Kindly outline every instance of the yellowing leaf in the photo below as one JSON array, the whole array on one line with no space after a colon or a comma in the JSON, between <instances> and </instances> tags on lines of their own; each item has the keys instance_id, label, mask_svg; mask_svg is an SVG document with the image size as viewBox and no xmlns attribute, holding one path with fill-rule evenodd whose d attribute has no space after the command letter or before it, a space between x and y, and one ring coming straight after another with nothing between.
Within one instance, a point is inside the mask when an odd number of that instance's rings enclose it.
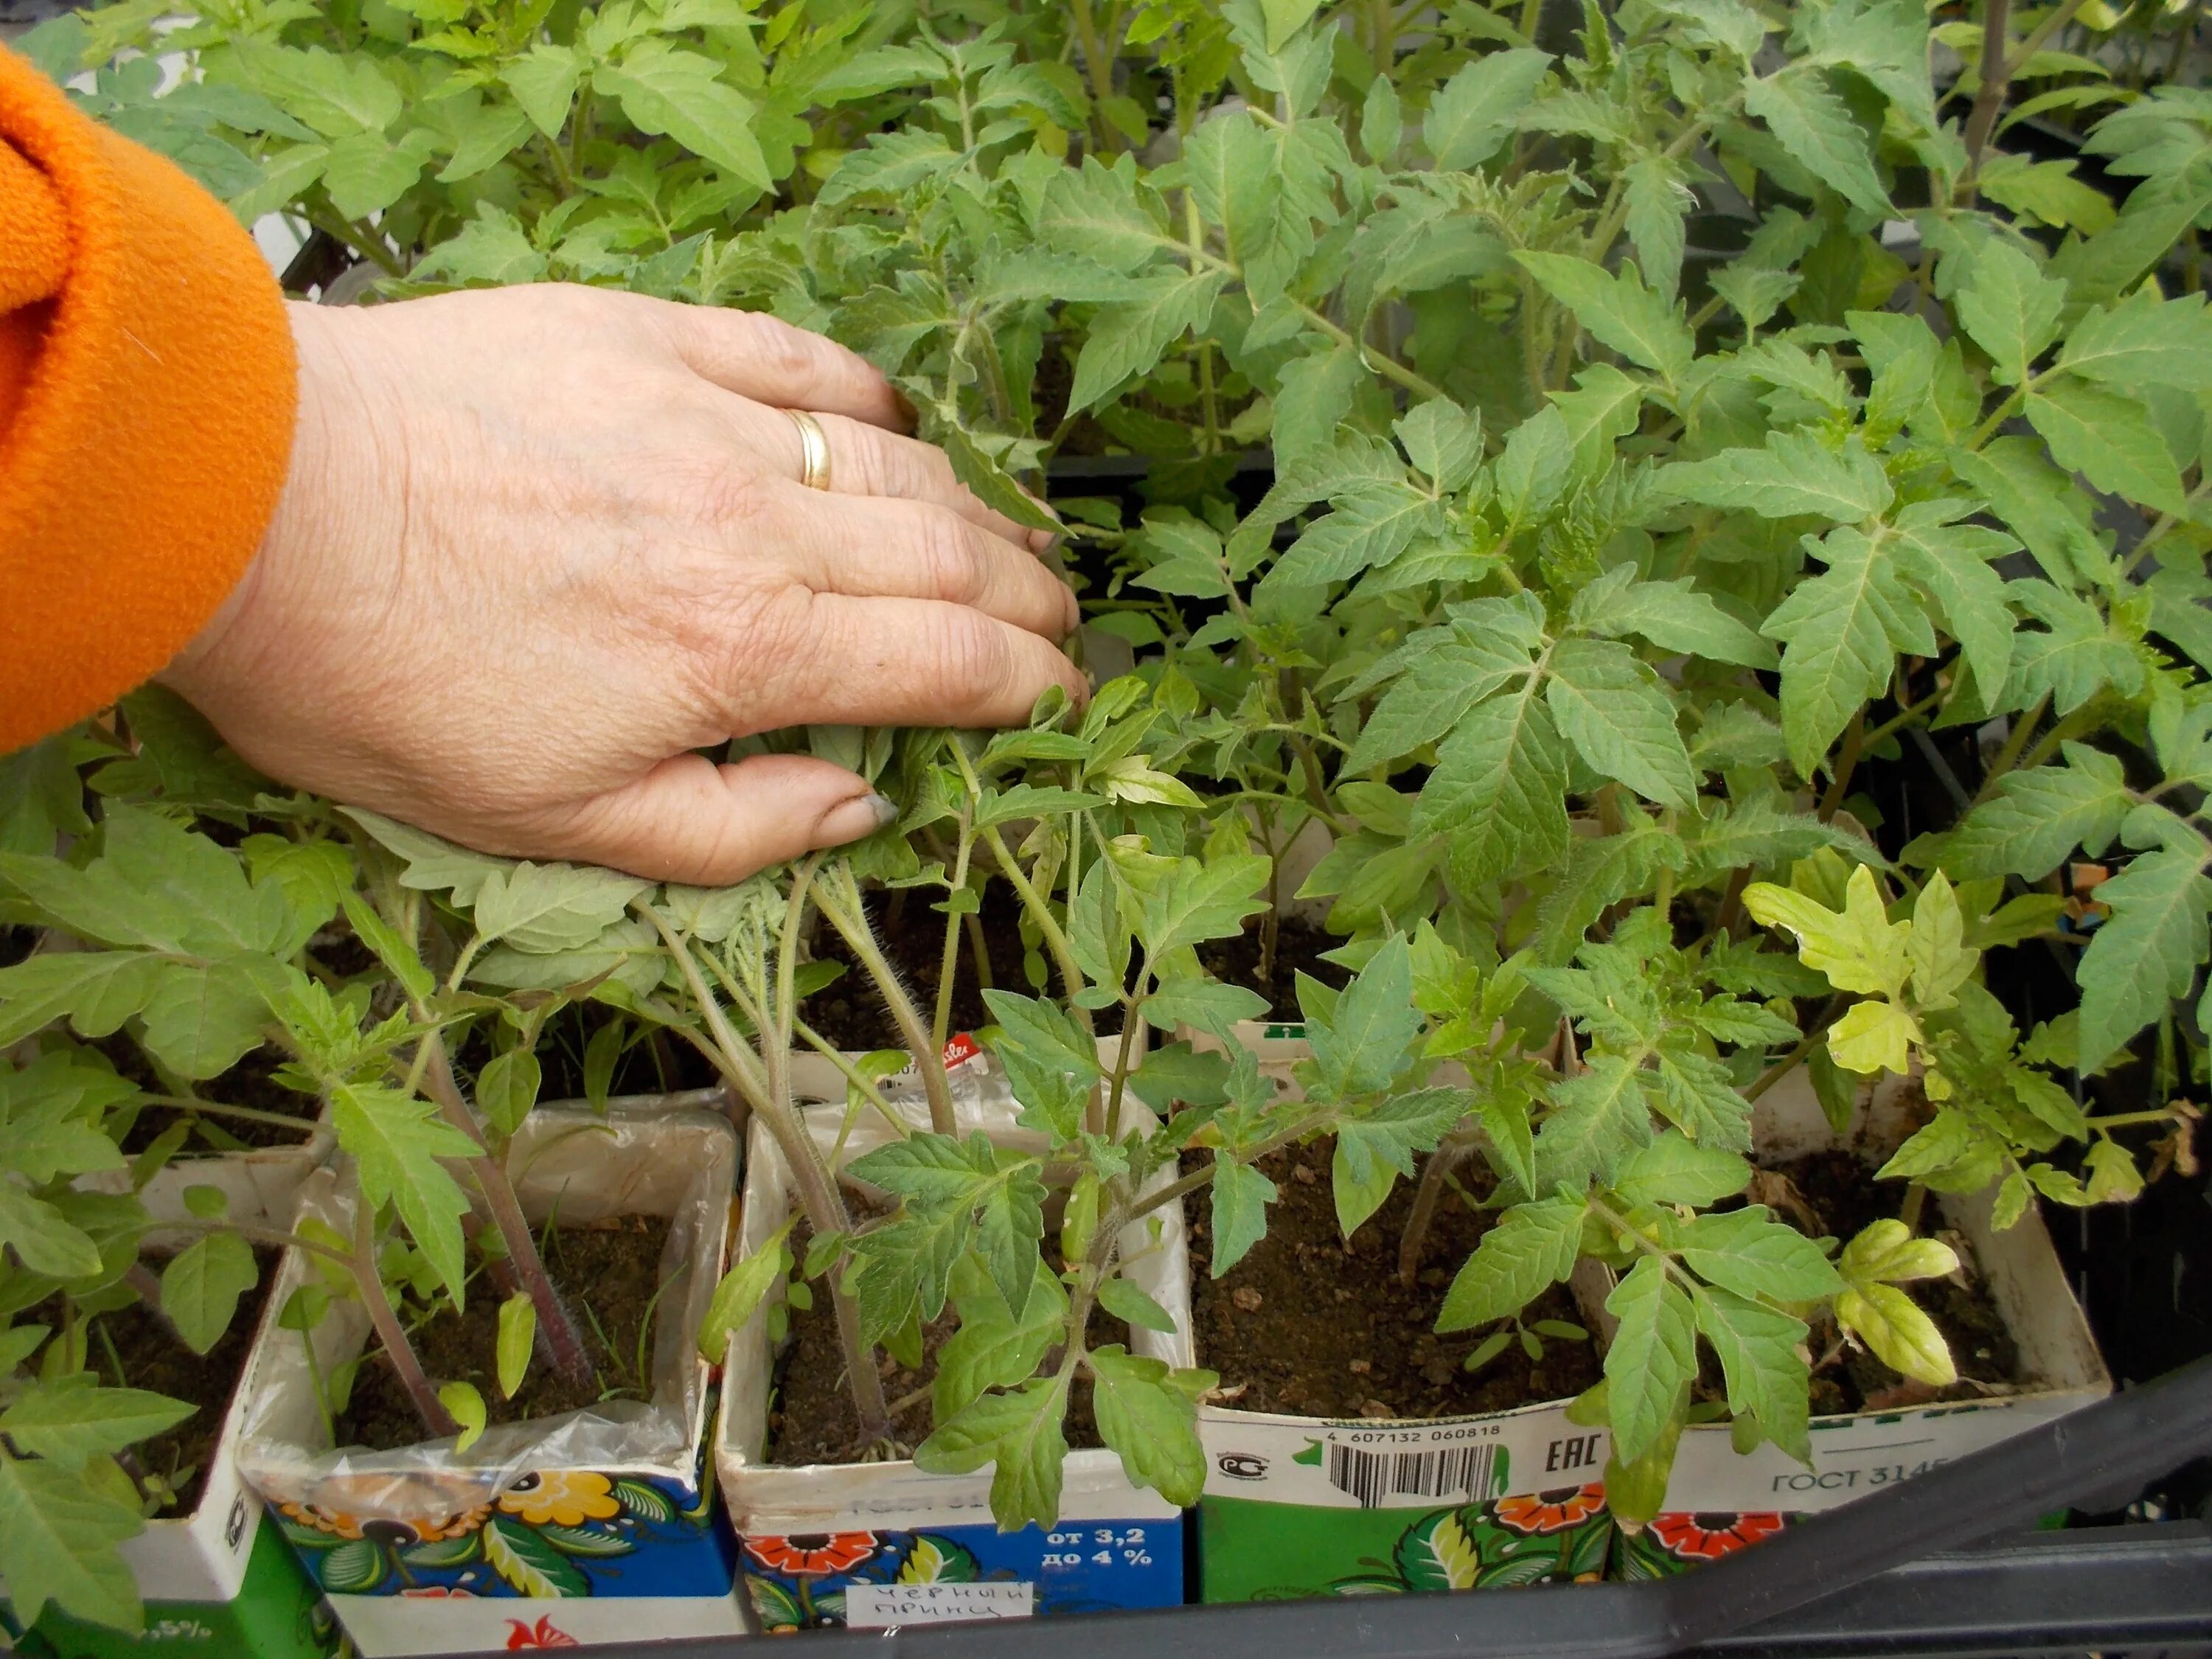
<instances>
[{"instance_id":1,"label":"yellowing leaf","mask_svg":"<svg viewBox=\"0 0 2212 1659\"><path fill-rule=\"evenodd\" d=\"M1838 1297L1833 1308L1838 1322L1863 1340L1879 1358L1905 1376L1937 1387L1948 1386L1957 1381L1956 1368L1944 1339L1932 1322L1904 1292L1885 1283L1846 1291Z\"/></svg>"},{"instance_id":2,"label":"yellowing leaf","mask_svg":"<svg viewBox=\"0 0 2212 1659\"><path fill-rule=\"evenodd\" d=\"M1836 989L1894 997L1900 994L1906 975L1909 928L1887 921L1872 872L1863 865L1854 870L1847 886L1845 910L1834 913L1806 895L1771 884L1754 884L1744 890L1745 908L1764 926L1781 927L1797 937L1802 961L1826 975Z\"/></svg>"},{"instance_id":3,"label":"yellowing leaf","mask_svg":"<svg viewBox=\"0 0 2212 1659\"><path fill-rule=\"evenodd\" d=\"M1859 1286L1948 1275L1959 1267L1959 1259L1954 1248L1937 1239L1914 1237L1902 1221L1886 1218L1869 1224L1843 1249L1837 1265L1846 1279Z\"/></svg>"},{"instance_id":4,"label":"yellowing leaf","mask_svg":"<svg viewBox=\"0 0 2212 1659\"><path fill-rule=\"evenodd\" d=\"M1921 1036L1917 1026L1905 1009L1884 1001L1869 1000L1854 1005L1830 1030L1826 1046L1837 1066L1858 1073L1903 1073L1907 1069L1909 1045Z\"/></svg>"}]
</instances>

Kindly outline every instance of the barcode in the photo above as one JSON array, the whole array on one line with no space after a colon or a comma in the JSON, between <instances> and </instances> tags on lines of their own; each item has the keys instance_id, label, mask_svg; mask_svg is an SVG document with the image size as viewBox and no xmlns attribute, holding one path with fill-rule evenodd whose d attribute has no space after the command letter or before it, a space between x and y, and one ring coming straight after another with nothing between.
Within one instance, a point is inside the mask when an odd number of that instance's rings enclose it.
<instances>
[{"instance_id":1,"label":"barcode","mask_svg":"<svg viewBox=\"0 0 2212 1659\"><path fill-rule=\"evenodd\" d=\"M1328 1448L1327 1474L1331 1486L1355 1498L1363 1508L1376 1508L1393 1495L1434 1498L1454 1495L1474 1498L1487 1495L1496 1445L1481 1443L1417 1451L1372 1451L1334 1443Z\"/></svg>"}]
</instances>

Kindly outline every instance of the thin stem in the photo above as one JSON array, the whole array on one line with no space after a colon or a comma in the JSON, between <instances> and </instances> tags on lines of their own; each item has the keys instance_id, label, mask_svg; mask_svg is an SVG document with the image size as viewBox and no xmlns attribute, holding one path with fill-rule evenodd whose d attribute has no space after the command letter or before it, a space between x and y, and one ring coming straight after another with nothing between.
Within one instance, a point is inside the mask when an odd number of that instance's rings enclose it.
<instances>
[{"instance_id":1,"label":"thin stem","mask_svg":"<svg viewBox=\"0 0 2212 1659\"><path fill-rule=\"evenodd\" d=\"M827 890L817 896L820 908L868 972L905 1044L912 1053L927 1098L933 1129L942 1135L957 1135L957 1121L942 1061L942 1045L932 1043L929 1030L876 940L866 918L865 903L848 866L839 866L837 885L841 890L834 899Z\"/></svg>"},{"instance_id":2,"label":"thin stem","mask_svg":"<svg viewBox=\"0 0 2212 1659\"><path fill-rule=\"evenodd\" d=\"M313 1119L295 1116L270 1111L205 1101L193 1097L148 1094L139 1097L141 1103L184 1111L253 1121L312 1135L319 1127Z\"/></svg>"},{"instance_id":3,"label":"thin stem","mask_svg":"<svg viewBox=\"0 0 2212 1659\"><path fill-rule=\"evenodd\" d=\"M460 1427L437 1396L392 1306L376 1267L374 1206L357 1196L353 1269L359 1293L378 1340L400 1383L432 1438L459 1435ZM302 1333L302 1341L312 1341L310 1334Z\"/></svg>"},{"instance_id":4,"label":"thin stem","mask_svg":"<svg viewBox=\"0 0 2212 1659\"><path fill-rule=\"evenodd\" d=\"M2046 692L2024 714L2017 717L2002 750L1985 775L1971 805L1978 805L1990 797L1998 781L2013 769L2033 732L2051 705L2051 694Z\"/></svg>"},{"instance_id":5,"label":"thin stem","mask_svg":"<svg viewBox=\"0 0 2212 1659\"><path fill-rule=\"evenodd\" d=\"M1984 0L1984 19L1981 80L1965 131L1966 168L1958 187L1959 198L1970 204L1974 197L1981 158L2003 103L2013 68L2006 53L2010 0Z\"/></svg>"},{"instance_id":6,"label":"thin stem","mask_svg":"<svg viewBox=\"0 0 2212 1659\"><path fill-rule=\"evenodd\" d=\"M1840 808L1865 742L1865 708L1863 704L1852 717L1833 767L1831 783L1820 805L1817 815L1823 823L1831 821Z\"/></svg>"},{"instance_id":7,"label":"thin stem","mask_svg":"<svg viewBox=\"0 0 2212 1659\"><path fill-rule=\"evenodd\" d=\"M893 1109L873 1083L823 1036L802 1020L793 1019L794 1034L829 1060L839 1071L849 1086L858 1091L899 1137L908 1138L915 1132Z\"/></svg>"},{"instance_id":8,"label":"thin stem","mask_svg":"<svg viewBox=\"0 0 2212 1659\"><path fill-rule=\"evenodd\" d=\"M1429 1231L1457 1156L1446 1141L1431 1152L1425 1163L1400 1242L1398 1272L1401 1284L1411 1289L1416 1281Z\"/></svg>"},{"instance_id":9,"label":"thin stem","mask_svg":"<svg viewBox=\"0 0 2212 1659\"><path fill-rule=\"evenodd\" d=\"M982 831L988 847L1037 924L1062 978L1066 996L1073 1000L1087 983L1073 956L1072 945L1049 906L1024 873L995 825L987 825ZM948 744L972 797L980 800L982 786L963 746L956 738ZM1087 1031L1091 1024L1090 1012L1079 1006L1073 1010Z\"/></svg>"},{"instance_id":10,"label":"thin stem","mask_svg":"<svg viewBox=\"0 0 2212 1659\"><path fill-rule=\"evenodd\" d=\"M1828 1026L1841 1014L1844 1000L1841 995L1832 996L1810 1030L1783 1060L1771 1066L1741 1092L1746 1102L1754 1102L1804 1061L1823 1037Z\"/></svg>"},{"instance_id":11,"label":"thin stem","mask_svg":"<svg viewBox=\"0 0 2212 1659\"><path fill-rule=\"evenodd\" d=\"M519 1285L528 1291L536 1313L538 1340L548 1362L572 1385L589 1387L595 1375L581 1330L561 1299L539 1255L536 1241L509 1178L488 1149L475 1117L456 1084L439 1033L427 1030L420 1043L429 1053L423 1085L447 1121L469 1137L480 1150L468 1160Z\"/></svg>"},{"instance_id":12,"label":"thin stem","mask_svg":"<svg viewBox=\"0 0 2212 1659\"><path fill-rule=\"evenodd\" d=\"M957 953L963 919L969 913L951 908L958 897L966 894L974 842L970 809L961 813L954 873L948 887L948 909L940 957L940 971L932 1032L933 1040L932 1052L941 1054L950 1034L951 1009L957 962Z\"/></svg>"}]
</instances>

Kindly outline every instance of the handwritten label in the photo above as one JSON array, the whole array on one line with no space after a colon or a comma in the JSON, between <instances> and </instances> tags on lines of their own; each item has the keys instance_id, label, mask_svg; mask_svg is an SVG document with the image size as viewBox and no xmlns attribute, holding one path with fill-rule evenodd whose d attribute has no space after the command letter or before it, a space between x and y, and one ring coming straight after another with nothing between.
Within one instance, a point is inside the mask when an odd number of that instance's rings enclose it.
<instances>
[{"instance_id":1,"label":"handwritten label","mask_svg":"<svg viewBox=\"0 0 2212 1659\"><path fill-rule=\"evenodd\" d=\"M846 1623L850 1629L883 1629L916 1624L1031 1617L1035 1611L1035 1585L1028 1582L902 1583L898 1584L854 1583L846 1591Z\"/></svg>"}]
</instances>

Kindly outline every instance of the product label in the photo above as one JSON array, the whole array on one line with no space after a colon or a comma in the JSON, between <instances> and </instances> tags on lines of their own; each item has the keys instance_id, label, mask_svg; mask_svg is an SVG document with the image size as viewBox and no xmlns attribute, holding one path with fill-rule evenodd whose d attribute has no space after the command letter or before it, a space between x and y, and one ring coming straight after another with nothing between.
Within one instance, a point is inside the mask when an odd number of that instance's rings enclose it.
<instances>
[{"instance_id":1,"label":"product label","mask_svg":"<svg viewBox=\"0 0 2212 1659\"><path fill-rule=\"evenodd\" d=\"M1329 1508L1389 1509L1428 1507L1571 1486L1596 1479L1606 1461L1607 1435L1568 1423L1562 1403L1500 1416L1420 1421L1323 1420L1203 1409L1199 1427L1208 1462L1206 1492L1218 1496Z\"/></svg>"},{"instance_id":2,"label":"product label","mask_svg":"<svg viewBox=\"0 0 2212 1659\"><path fill-rule=\"evenodd\" d=\"M914 1624L1031 1617L1035 1611L1035 1584L1028 1582L983 1582L980 1583L853 1583L845 1591L846 1625L854 1629L886 1629Z\"/></svg>"}]
</instances>

